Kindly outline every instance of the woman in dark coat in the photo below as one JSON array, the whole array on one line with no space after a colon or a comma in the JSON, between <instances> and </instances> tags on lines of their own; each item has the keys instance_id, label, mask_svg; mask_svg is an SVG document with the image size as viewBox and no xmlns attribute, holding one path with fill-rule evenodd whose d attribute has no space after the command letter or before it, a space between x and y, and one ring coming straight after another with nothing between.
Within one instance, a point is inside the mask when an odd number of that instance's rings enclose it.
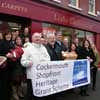
<instances>
[{"instance_id":1,"label":"woman in dark coat","mask_svg":"<svg viewBox=\"0 0 100 100\"><path fill-rule=\"evenodd\" d=\"M96 58L92 49L89 41L88 40L84 40L83 43L83 48L82 55L82 59L88 59L90 62L90 67L91 69L94 65L95 60L96 62ZM81 95L84 96L88 96L89 94L87 92L87 84L85 87L84 85L81 89Z\"/></svg>"},{"instance_id":2,"label":"woman in dark coat","mask_svg":"<svg viewBox=\"0 0 100 100\"><path fill-rule=\"evenodd\" d=\"M11 63L9 59L7 59L7 63L6 67L2 68L0 66L0 98L2 98L2 100L9 100L10 99L9 96L10 98L9 94L10 96L9 92L10 94L9 89L10 85L9 84L9 78L10 68L11 66L10 65ZM11 38L12 36L10 32L4 34L4 38L0 43L0 56L6 56L6 54L15 46L12 45Z\"/></svg>"}]
</instances>

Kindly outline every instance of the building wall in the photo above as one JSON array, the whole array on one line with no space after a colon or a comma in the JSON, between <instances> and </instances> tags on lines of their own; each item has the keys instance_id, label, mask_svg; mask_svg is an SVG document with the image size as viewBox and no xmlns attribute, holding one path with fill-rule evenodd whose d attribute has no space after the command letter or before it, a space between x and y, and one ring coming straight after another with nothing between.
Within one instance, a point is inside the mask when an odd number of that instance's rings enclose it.
<instances>
[{"instance_id":1,"label":"building wall","mask_svg":"<svg viewBox=\"0 0 100 100\"><path fill-rule=\"evenodd\" d=\"M89 5L89 0L79 0L79 8L81 8L81 10L77 9L75 9L69 6L69 0L61 0L62 2L61 3L57 3L52 0L38 0L41 1L46 2L52 4L66 9L71 11L87 16L85 17L89 17L97 20L100 21L100 14L98 15L97 16L97 11L99 11L100 13L100 0L96 0L96 15L95 16L88 13Z\"/></svg>"}]
</instances>

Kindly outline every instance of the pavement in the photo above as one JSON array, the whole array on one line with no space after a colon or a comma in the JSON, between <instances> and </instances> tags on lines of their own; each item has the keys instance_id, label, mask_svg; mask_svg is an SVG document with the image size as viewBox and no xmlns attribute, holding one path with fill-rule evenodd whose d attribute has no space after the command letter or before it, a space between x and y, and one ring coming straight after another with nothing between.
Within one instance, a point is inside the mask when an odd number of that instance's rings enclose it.
<instances>
[{"instance_id":1,"label":"pavement","mask_svg":"<svg viewBox=\"0 0 100 100\"><path fill-rule=\"evenodd\" d=\"M88 90L89 96L82 96L79 94L80 90L79 88L71 90L69 90L65 92L62 93L61 97L60 97L56 100L100 100L100 70L98 70L97 77L97 82L96 89L94 92L91 88L91 85L89 85Z\"/></svg>"}]
</instances>

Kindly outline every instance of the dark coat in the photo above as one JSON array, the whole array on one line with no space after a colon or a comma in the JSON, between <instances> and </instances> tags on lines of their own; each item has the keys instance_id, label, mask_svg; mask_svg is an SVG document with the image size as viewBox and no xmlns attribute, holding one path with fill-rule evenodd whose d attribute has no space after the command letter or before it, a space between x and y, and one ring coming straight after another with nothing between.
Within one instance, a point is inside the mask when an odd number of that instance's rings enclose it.
<instances>
[{"instance_id":1,"label":"dark coat","mask_svg":"<svg viewBox=\"0 0 100 100\"><path fill-rule=\"evenodd\" d=\"M78 56L77 59L83 59L83 51L84 53L83 47L81 47L80 45L76 47L76 52Z\"/></svg>"},{"instance_id":2,"label":"dark coat","mask_svg":"<svg viewBox=\"0 0 100 100\"><path fill-rule=\"evenodd\" d=\"M95 60L96 62L96 58L92 49L90 47L88 50L85 48L83 48L82 55L82 59L87 59L87 57L89 57L94 61L90 63L90 66L93 67L94 65Z\"/></svg>"},{"instance_id":3,"label":"dark coat","mask_svg":"<svg viewBox=\"0 0 100 100\"><path fill-rule=\"evenodd\" d=\"M50 57L51 62L52 61L54 61L58 60L57 53L56 55L55 46L53 49L52 46L49 44L48 44L45 46Z\"/></svg>"},{"instance_id":4,"label":"dark coat","mask_svg":"<svg viewBox=\"0 0 100 100\"><path fill-rule=\"evenodd\" d=\"M62 44L62 41L60 45L58 42L55 42L55 51L57 55L58 59L59 60L63 60L62 53L62 51L67 51L67 49L63 43Z\"/></svg>"},{"instance_id":5,"label":"dark coat","mask_svg":"<svg viewBox=\"0 0 100 100\"><path fill-rule=\"evenodd\" d=\"M11 79L14 80L21 81L23 79L24 75L24 70L25 72L24 66L23 68L20 62L21 57L23 53L23 50L21 46L17 46L13 49L12 49L10 53L14 54L12 53L15 52L16 56L16 57L10 59L12 62L13 68L12 66L11 73Z\"/></svg>"},{"instance_id":6,"label":"dark coat","mask_svg":"<svg viewBox=\"0 0 100 100\"><path fill-rule=\"evenodd\" d=\"M9 52L10 52L11 49L14 48L14 43L13 45L12 41L8 41L4 40L2 42L1 40L0 47L0 56L4 56Z\"/></svg>"},{"instance_id":7,"label":"dark coat","mask_svg":"<svg viewBox=\"0 0 100 100\"><path fill-rule=\"evenodd\" d=\"M9 95L9 90L8 92L9 88L8 89L9 85L9 80L8 82L9 78L10 71L9 67L12 67L10 66L11 64L9 60L7 60L8 63L6 67L2 69L0 69L0 96L2 99L3 100L10 100L8 99L9 97L8 93ZM6 55L13 47L12 43L11 42L11 41L2 40L1 42L0 40L0 56L6 56Z\"/></svg>"}]
</instances>

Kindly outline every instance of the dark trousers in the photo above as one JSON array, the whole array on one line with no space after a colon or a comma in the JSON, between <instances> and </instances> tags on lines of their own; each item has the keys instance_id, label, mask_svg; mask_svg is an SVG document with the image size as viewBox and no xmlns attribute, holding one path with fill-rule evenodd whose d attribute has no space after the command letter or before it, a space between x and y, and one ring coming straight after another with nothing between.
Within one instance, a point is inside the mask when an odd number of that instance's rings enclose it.
<instances>
[{"instance_id":1,"label":"dark trousers","mask_svg":"<svg viewBox=\"0 0 100 100\"><path fill-rule=\"evenodd\" d=\"M48 97L37 97L33 95L32 84L31 80L29 79L25 80L27 81L27 92L25 96L24 100L48 100Z\"/></svg>"},{"instance_id":2,"label":"dark trousers","mask_svg":"<svg viewBox=\"0 0 100 100\"><path fill-rule=\"evenodd\" d=\"M10 93L9 95L10 92L9 87L8 74L8 70L1 70L0 73L0 98L3 100L10 100Z\"/></svg>"},{"instance_id":3,"label":"dark trousers","mask_svg":"<svg viewBox=\"0 0 100 100\"><path fill-rule=\"evenodd\" d=\"M88 90L88 85L86 85L81 87L80 88L80 94L82 95L86 95Z\"/></svg>"},{"instance_id":4,"label":"dark trousers","mask_svg":"<svg viewBox=\"0 0 100 100\"><path fill-rule=\"evenodd\" d=\"M95 68L91 69L91 76L92 84L92 88L96 88L96 79L97 71L97 67L93 67Z\"/></svg>"}]
</instances>

